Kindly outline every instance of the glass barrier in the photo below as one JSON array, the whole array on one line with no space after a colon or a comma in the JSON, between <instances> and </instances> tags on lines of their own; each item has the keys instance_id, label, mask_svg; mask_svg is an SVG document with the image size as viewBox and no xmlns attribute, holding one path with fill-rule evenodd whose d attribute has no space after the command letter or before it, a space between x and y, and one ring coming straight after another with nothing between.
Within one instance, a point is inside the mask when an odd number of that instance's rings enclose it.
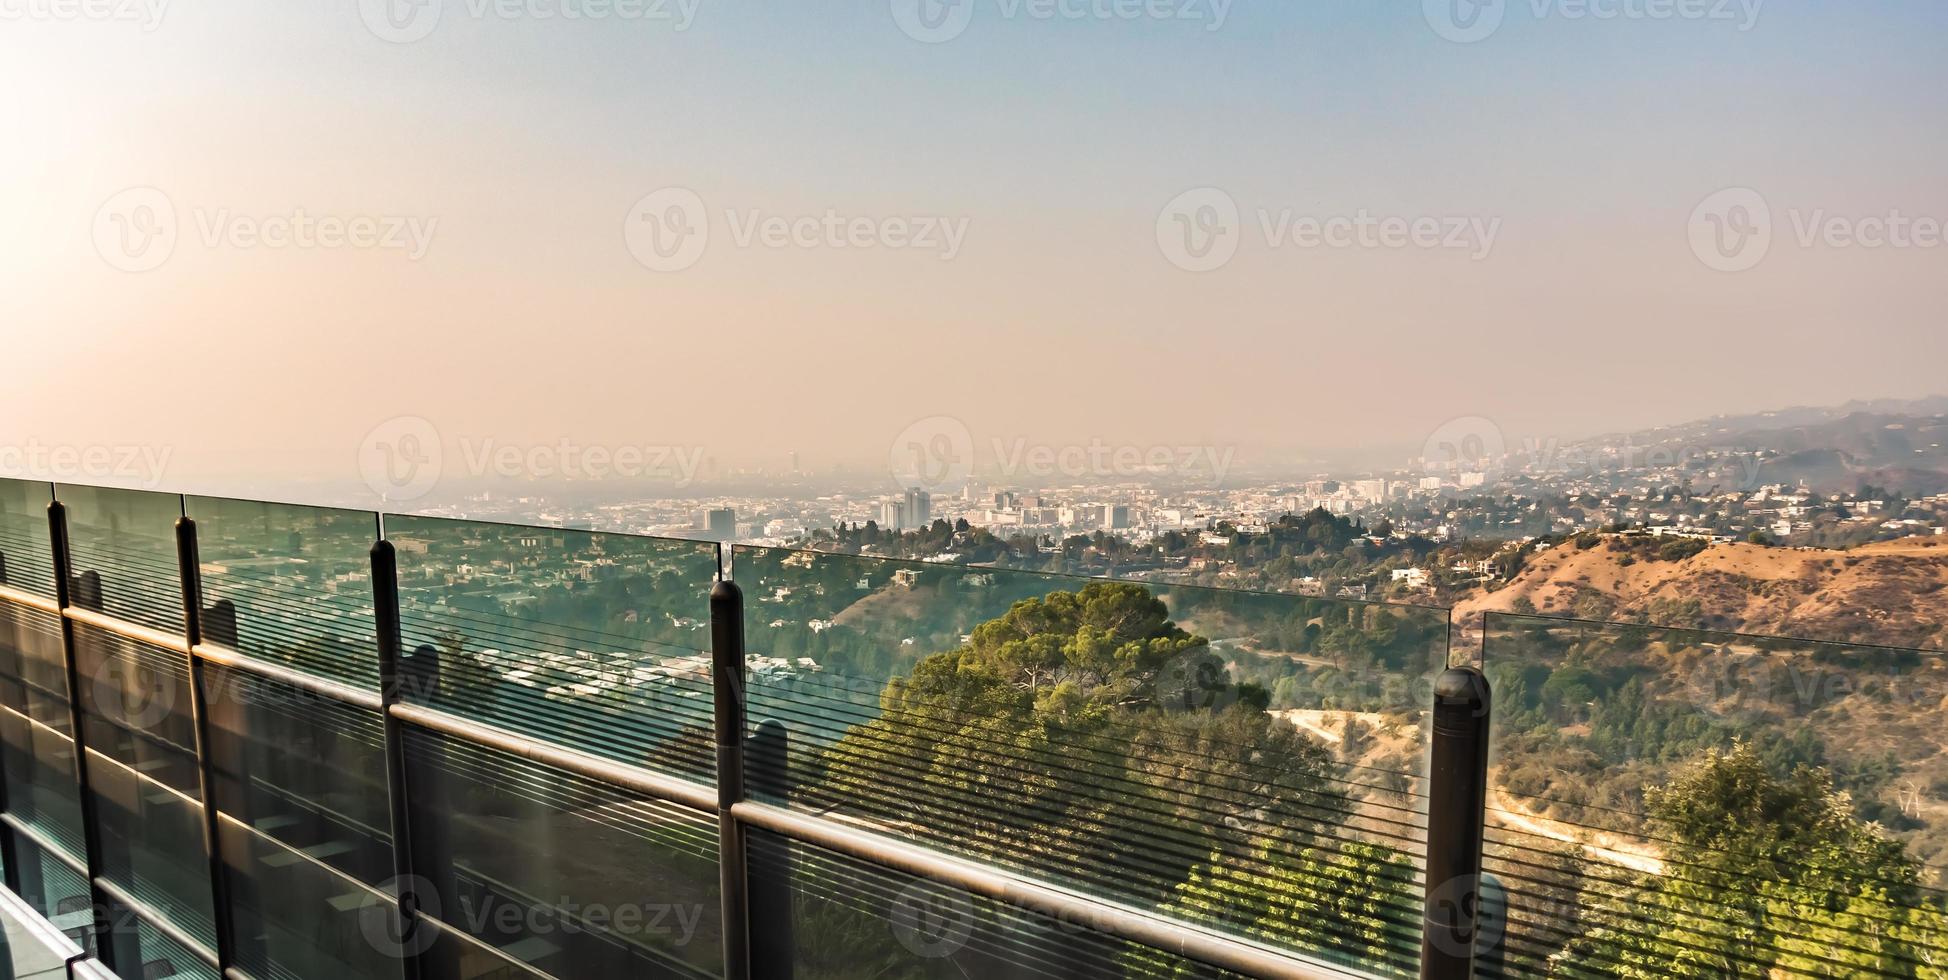
<instances>
[{"instance_id":1,"label":"glass barrier","mask_svg":"<svg viewBox=\"0 0 1948 980\"><path fill-rule=\"evenodd\" d=\"M77 578L70 594L72 604L98 610L128 621L175 634L184 632L180 571L174 527L181 514L182 498L172 494L68 485L58 485L55 492L67 509L71 572Z\"/></svg>"},{"instance_id":2,"label":"glass barrier","mask_svg":"<svg viewBox=\"0 0 1948 980\"><path fill-rule=\"evenodd\" d=\"M709 649L708 595L718 570L716 544L554 528L539 528L387 515L384 530L397 551L403 650L429 668L413 671L425 689L403 691L405 697L458 715L579 750L703 782L715 781Z\"/></svg>"},{"instance_id":3,"label":"glass barrier","mask_svg":"<svg viewBox=\"0 0 1948 980\"><path fill-rule=\"evenodd\" d=\"M223 980L208 962L154 926L140 915L119 909L124 937L119 939L118 965L132 954L139 967L117 970L125 980L136 978L183 978L187 980ZM125 935L133 932L133 943ZM127 927L132 921L133 929Z\"/></svg>"},{"instance_id":4,"label":"glass barrier","mask_svg":"<svg viewBox=\"0 0 1948 980\"><path fill-rule=\"evenodd\" d=\"M560 977L707 977L722 973L717 817L649 799L551 767L429 732L408 729L406 742L412 821L413 866L433 881L438 899L428 903L429 914L517 962Z\"/></svg>"},{"instance_id":5,"label":"glass barrier","mask_svg":"<svg viewBox=\"0 0 1948 980\"><path fill-rule=\"evenodd\" d=\"M53 500L51 484L0 477L0 583L50 599L55 597L52 559L47 512L47 506Z\"/></svg>"},{"instance_id":6,"label":"glass barrier","mask_svg":"<svg viewBox=\"0 0 1948 980\"><path fill-rule=\"evenodd\" d=\"M1490 613L1485 623L1484 654L1495 697L1486 868L1508 895L1507 931L1496 951L1511 975L1590 976L1909 977L1934 975L1948 959L1948 931L1940 873L1948 848L1948 778L1941 759L1942 706L1948 703L1948 666L1942 653Z\"/></svg>"},{"instance_id":7,"label":"glass barrier","mask_svg":"<svg viewBox=\"0 0 1948 980\"><path fill-rule=\"evenodd\" d=\"M4 933L4 946L0 948L0 974L14 980L67 980L69 962L83 955L81 948L51 925L19 897L0 889L0 928Z\"/></svg>"},{"instance_id":8,"label":"glass barrier","mask_svg":"<svg viewBox=\"0 0 1948 980\"><path fill-rule=\"evenodd\" d=\"M203 836L194 726L190 715L188 657L75 622L74 633L79 695L88 754L86 761L88 782L99 823L102 865L98 874L207 945L214 942L209 870Z\"/></svg>"},{"instance_id":9,"label":"glass barrier","mask_svg":"<svg viewBox=\"0 0 1948 980\"><path fill-rule=\"evenodd\" d=\"M213 664L205 664L205 698L209 713L209 747L215 800L225 820L366 885L380 886L394 873L385 766L383 722L378 714L264 678Z\"/></svg>"},{"instance_id":10,"label":"glass barrier","mask_svg":"<svg viewBox=\"0 0 1948 980\"><path fill-rule=\"evenodd\" d=\"M1039 910L1015 907L754 829L750 865L753 892L783 894L790 903L790 930L754 938L754 945L789 939L791 971L796 980L848 980L865 977L893 980L1040 980L1044 978L1215 978L1224 974L1182 957L1119 940L1094 930L1089 922L1053 916Z\"/></svg>"},{"instance_id":11,"label":"glass barrier","mask_svg":"<svg viewBox=\"0 0 1948 980\"><path fill-rule=\"evenodd\" d=\"M92 953L94 920L90 890L77 862L43 849L32 838L15 834L15 851L17 856L21 898L71 942Z\"/></svg>"},{"instance_id":12,"label":"glass barrier","mask_svg":"<svg viewBox=\"0 0 1948 980\"><path fill-rule=\"evenodd\" d=\"M1417 855L1425 838L1421 781L1431 682L1446 663L1446 611L1171 585L1104 581L1020 571L737 546L732 574L745 593L750 720L779 722L788 750L752 746L753 781L797 807L991 862L1112 900L1377 973L1406 974L1417 970L1420 925Z\"/></svg>"},{"instance_id":13,"label":"glass barrier","mask_svg":"<svg viewBox=\"0 0 1948 980\"><path fill-rule=\"evenodd\" d=\"M0 975L21 980L53 980L67 977L68 964L82 957L93 919L82 905L84 920L78 928L66 929L52 921L48 913L51 908L72 906L71 894L86 894L82 879L61 862L50 859L31 839L17 838L12 853L18 865L12 869L22 883L19 896L0 888L0 925L4 925L4 946L0 948ZM70 881L77 892L66 891Z\"/></svg>"},{"instance_id":14,"label":"glass barrier","mask_svg":"<svg viewBox=\"0 0 1948 980\"><path fill-rule=\"evenodd\" d=\"M249 655L375 691L379 682L370 557L378 532L378 517L374 513L206 497L188 497L185 503L186 514L196 521L204 604L203 627L205 638Z\"/></svg>"},{"instance_id":15,"label":"glass barrier","mask_svg":"<svg viewBox=\"0 0 1948 980\"><path fill-rule=\"evenodd\" d=\"M254 977L403 979L402 958L389 944L385 925L391 919L391 896L340 872L332 861L333 841L298 848L226 813L220 831L235 932L237 964Z\"/></svg>"},{"instance_id":16,"label":"glass barrier","mask_svg":"<svg viewBox=\"0 0 1948 980\"><path fill-rule=\"evenodd\" d=\"M79 861L84 853L65 670L58 618L39 610L0 603L0 767L4 772L8 812Z\"/></svg>"}]
</instances>

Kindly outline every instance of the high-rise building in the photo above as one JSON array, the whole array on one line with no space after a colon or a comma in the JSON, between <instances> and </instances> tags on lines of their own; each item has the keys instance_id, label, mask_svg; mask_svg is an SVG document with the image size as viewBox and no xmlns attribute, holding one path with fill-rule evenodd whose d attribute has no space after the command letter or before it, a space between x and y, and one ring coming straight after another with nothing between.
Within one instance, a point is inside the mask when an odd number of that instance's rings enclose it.
<instances>
[{"instance_id":1,"label":"high-rise building","mask_svg":"<svg viewBox=\"0 0 1948 980\"><path fill-rule=\"evenodd\" d=\"M1130 509L1126 504L1105 505L1104 510L1103 529L1110 530L1122 529L1130 527Z\"/></svg>"},{"instance_id":2,"label":"high-rise building","mask_svg":"<svg viewBox=\"0 0 1948 980\"><path fill-rule=\"evenodd\" d=\"M703 513L701 524L706 537L717 541L728 541L735 537L736 514L734 508L717 508L707 510Z\"/></svg>"},{"instance_id":3,"label":"high-rise building","mask_svg":"<svg viewBox=\"0 0 1948 980\"><path fill-rule=\"evenodd\" d=\"M915 529L924 529L931 524L931 497L928 491L913 486L906 491L903 516L906 522L905 526Z\"/></svg>"},{"instance_id":4,"label":"high-rise building","mask_svg":"<svg viewBox=\"0 0 1948 980\"><path fill-rule=\"evenodd\" d=\"M906 515L904 502L898 499L893 499L882 502L879 524L882 530L904 530Z\"/></svg>"}]
</instances>

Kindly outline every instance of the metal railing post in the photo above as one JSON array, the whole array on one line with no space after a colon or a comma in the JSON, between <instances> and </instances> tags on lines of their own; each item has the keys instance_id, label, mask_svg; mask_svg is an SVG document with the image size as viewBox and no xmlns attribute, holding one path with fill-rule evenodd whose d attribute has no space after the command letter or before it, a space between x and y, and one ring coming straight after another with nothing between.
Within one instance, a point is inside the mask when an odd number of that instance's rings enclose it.
<instances>
[{"instance_id":1,"label":"metal railing post","mask_svg":"<svg viewBox=\"0 0 1948 980\"><path fill-rule=\"evenodd\" d=\"M1436 680L1429 776L1429 806L1421 980L1472 980L1479 921L1491 696L1488 680L1478 669L1456 667L1446 671Z\"/></svg>"},{"instance_id":2,"label":"metal railing post","mask_svg":"<svg viewBox=\"0 0 1948 980\"><path fill-rule=\"evenodd\" d=\"M396 553L391 542L381 539L370 549L381 688L382 718L391 837L394 853L395 891L402 965L407 980L417 980L422 974L421 956L431 936L422 936L418 913L422 900L416 891L425 882L414 875L405 752L401 723L389 709L400 700L407 679L401 668L401 629L397 579Z\"/></svg>"},{"instance_id":3,"label":"metal railing post","mask_svg":"<svg viewBox=\"0 0 1948 980\"><path fill-rule=\"evenodd\" d=\"M0 877L4 878L5 887L16 894L21 894L21 881L17 846L14 833L8 828L0 827ZM11 802L8 796L4 746L0 746L0 813L11 813ZM0 585L8 585L5 552L0 550ZM29 732L30 754L32 736Z\"/></svg>"},{"instance_id":4,"label":"metal railing post","mask_svg":"<svg viewBox=\"0 0 1948 980\"><path fill-rule=\"evenodd\" d=\"M235 938L228 876L221 852L220 827L211 749L209 709L205 679L205 665L194 651L203 641L202 622L203 615L200 573L200 551L195 522L185 514L175 525L184 613L184 629L188 647L189 694L202 814L202 827L209 869L219 975L235 964Z\"/></svg>"},{"instance_id":5,"label":"metal railing post","mask_svg":"<svg viewBox=\"0 0 1948 980\"><path fill-rule=\"evenodd\" d=\"M749 873L750 889L747 903L749 920L760 925L748 931L753 975L771 980L792 980L794 952L791 850L788 841L773 833L761 832L747 838L750 866L759 870ZM748 789L755 800L781 806L786 804L789 787L789 737L785 725L776 720L760 722L749 741L746 760L749 772Z\"/></svg>"},{"instance_id":6,"label":"metal railing post","mask_svg":"<svg viewBox=\"0 0 1948 980\"><path fill-rule=\"evenodd\" d=\"M90 784L75 625L65 614L76 598L65 504L57 500L49 503L48 515L57 604L61 613L59 627L63 653L70 724L84 846L84 861L91 901L93 951L111 971L118 966L112 924L112 904L99 883L104 865L97 801ZM98 575L89 589L94 605L99 606L101 593Z\"/></svg>"},{"instance_id":7,"label":"metal railing post","mask_svg":"<svg viewBox=\"0 0 1948 980\"><path fill-rule=\"evenodd\" d=\"M745 659L741 589L733 582L721 578L713 587L710 597L719 826L719 853L723 960L726 980L751 980L748 855L744 828L733 813L734 805L744 800L745 704Z\"/></svg>"}]
</instances>

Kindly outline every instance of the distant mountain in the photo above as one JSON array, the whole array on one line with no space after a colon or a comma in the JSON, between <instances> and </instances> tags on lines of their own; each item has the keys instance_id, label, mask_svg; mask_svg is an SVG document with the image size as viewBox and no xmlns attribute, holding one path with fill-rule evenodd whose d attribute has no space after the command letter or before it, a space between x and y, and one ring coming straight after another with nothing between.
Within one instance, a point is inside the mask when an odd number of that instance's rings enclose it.
<instances>
[{"instance_id":1,"label":"distant mountain","mask_svg":"<svg viewBox=\"0 0 1948 980\"><path fill-rule=\"evenodd\" d=\"M1920 496L1948 491L1948 395L1918 399L1857 401L1834 407L1800 407L1736 416L1725 416L1627 433L1604 434L1576 444L1585 449L1664 447L1683 450L1755 453L1763 457L1758 483L1804 484L1821 493L1852 492L1869 485Z\"/></svg>"}]
</instances>

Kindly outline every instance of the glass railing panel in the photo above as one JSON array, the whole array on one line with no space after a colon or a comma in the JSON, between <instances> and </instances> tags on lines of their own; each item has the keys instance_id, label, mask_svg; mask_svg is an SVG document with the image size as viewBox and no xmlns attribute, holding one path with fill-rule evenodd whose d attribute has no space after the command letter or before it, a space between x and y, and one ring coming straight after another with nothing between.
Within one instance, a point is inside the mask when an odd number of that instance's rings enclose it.
<instances>
[{"instance_id":1,"label":"glass railing panel","mask_svg":"<svg viewBox=\"0 0 1948 980\"><path fill-rule=\"evenodd\" d=\"M190 711L187 657L183 653L156 648L76 622L74 632L89 786L95 801L103 864L100 873L180 928L207 942L213 942L209 870L203 838L194 727Z\"/></svg>"},{"instance_id":2,"label":"glass railing panel","mask_svg":"<svg viewBox=\"0 0 1948 980\"><path fill-rule=\"evenodd\" d=\"M124 935L118 938L116 972L124 980L152 980L156 978L182 978L186 980L223 980L209 962L156 927L141 913L117 909L119 928ZM127 933L132 933L133 942L128 938Z\"/></svg>"},{"instance_id":3,"label":"glass railing panel","mask_svg":"<svg viewBox=\"0 0 1948 980\"><path fill-rule=\"evenodd\" d=\"M404 949L396 944L397 929L389 930L393 900L388 894L346 876L305 848L295 847L226 815L219 828L237 942L237 964L254 977L384 980L402 979Z\"/></svg>"},{"instance_id":4,"label":"glass railing panel","mask_svg":"<svg viewBox=\"0 0 1948 980\"><path fill-rule=\"evenodd\" d=\"M497 950L480 944L464 934L448 933L440 935L420 956L424 976L448 980L556 980L550 975L510 959Z\"/></svg>"},{"instance_id":5,"label":"glass railing panel","mask_svg":"<svg viewBox=\"0 0 1948 980\"><path fill-rule=\"evenodd\" d=\"M69 727L66 670L58 617L42 610L0 602L0 703L32 719L54 727L66 735Z\"/></svg>"},{"instance_id":6,"label":"glass railing panel","mask_svg":"<svg viewBox=\"0 0 1948 980\"><path fill-rule=\"evenodd\" d=\"M1418 856L1425 838L1422 778L1430 684L1446 662L1446 611L1172 585L1103 581L1020 571L739 546L733 550L733 576L745 593L751 722L780 722L789 744L784 778L763 774L765 753L753 746L758 778L784 783L789 805L1003 866L1099 897L1373 973L1406 974L1416 969L1419 940Z\"/></svg>"},{"instance_id":7,"label":"glass railing panel","mask_svg":"<svg viewBox=\"0 0 1948 980\"><path fill-rule=\"evenodd\" d=\"M301 857L371 886L381 886L394 872L386 778L383 722L378 714L271 680L213 664L205 664L211 767L218 810L224 817Z\"/></svg>"},{"instance_id":8,"label":"glass railing panel","mask_svg":"<svg viewBox=\"0 0 1948 980\"><path fill-rule=\"evenodd\" d=\"M197 525L203 599L206 607L230 606L204 615L204 636L247 654L335 680L376 690L379 679L370 556L379 529L375 513L206 497L188 497L184 506Z\"/></svg>"},{"instance_id":9,"label":"glass railing panel","mask_svg":"<svg viewBox=\"0 0 1948 980\"><path fill-rule=\"evenodd\" d=\"M647 798L555 768L432 733L407 730L407 781L411 788L413 868L436 885L437 904L428 904L434 917L497 950L507 958L559 977L701 977L722 975L716 816Z\"/></svg>"},{"instance_id":10,"label":"glass railing panel","mask_svg":"<svg viewBox=\"0 0 1948 980\"><path fill-rule=\"evenodd\" d=\"M81 862L62 860L25 836L15 835L14 846L19 865L20 895L25 902L50 923L54 930L81 949L93 951L93 918L92 899L85 876L76 868Z\"/></svg>"},{"instance_id":11,"label":"glass railing panel","mask_svg":"<svg viewBox=\"0 0 1948 980\"><path fill-rule=\"evenodd\" d=\"M58 619L38 610L0 604L0 750L6 784L8 813L27 824L79 860L83 847L63 655Z\"/></svg>"},{"instance_id":12,"label":"glass railing panel","mask_svg":"<svg viewBox=\"0 0 1948 980\"><path fill-rule=\"evenodd\" d=\"M69 601L142 625L179 635L184 630L180 572L174 527L181 515L182 497L172 494L63 484L56 487L57 498L66 505L72 574L77 578Z\"/></svg>"},{"instance_id":13,"label":"glass railing panel","mask_svg":"<svg viewBox=\"0 0 1948 980\"><path fill-rule=\"evenodd\" d=\"M1948 960L1941 871L1948 852L1948 784L1940 765L1941 706L1948 701L1948 666L1943 653L1490 613L1485 622L1484 660L1495 694L1485 867L1508 896L1507 934L1494 950L1513 975L1589 976L1646 975L1909 977L1926 974Z\"/></svg>"},{"instance_id":14,"label":"glass railing panel","mask_svg":"<svg viewBox=\"0 0 1948 980\"><path fill-rule=\"evenodd\" d=\"M1214 978L1229 975L1174 954L1133 944L1098 932L1084 919L1013 906L754 829L750 861L754 909L789 902L789 931L753 920L754 945L780 945L788 939L791 975L802 980L872 977L896 980L951 980L970 977L1021 980L1084 978Z\"/></svg>"},{"instance_id":15,"label":"glass railing panel","mask_svg":"<svg viewBox=\"0 0 1948 980\"><path fill-rule=\"evenodd\" d=\"M55 597L47 508L53 498L51 484L0 477L0 583L47 598Z\"/></svg>"},{"instance_id":16,"label":"glass railing panel","mask_svg":"<svg viewBox=\"0 0 1948 980\"><path fill-rule=\"evenodd\" d=\"M424 648L437 662L438 684L409 685L406 696L443 710L569 747L703 782L714 781L714 756L708 740L712 716L709 656L708 595L719 564L716 544L554 528L537 528L387 515L384 530L397 551L403 646L409 656ZM414 677L425 678L431 670L416 667Z\"/></svg>"},{"instance_id":17,"label":"glass railing panel","mask_svg":"<svg viewBox=\"0 0 1948 980\"><path fill-rule=\"evenodd\" d=\"M0 974L15 980L66 980L69 962L83 954L81 947L49 924L41 915L20 898L0 889L0 929L4 929L5 947L0 953Z\"/></svg>"}]
</instances>

